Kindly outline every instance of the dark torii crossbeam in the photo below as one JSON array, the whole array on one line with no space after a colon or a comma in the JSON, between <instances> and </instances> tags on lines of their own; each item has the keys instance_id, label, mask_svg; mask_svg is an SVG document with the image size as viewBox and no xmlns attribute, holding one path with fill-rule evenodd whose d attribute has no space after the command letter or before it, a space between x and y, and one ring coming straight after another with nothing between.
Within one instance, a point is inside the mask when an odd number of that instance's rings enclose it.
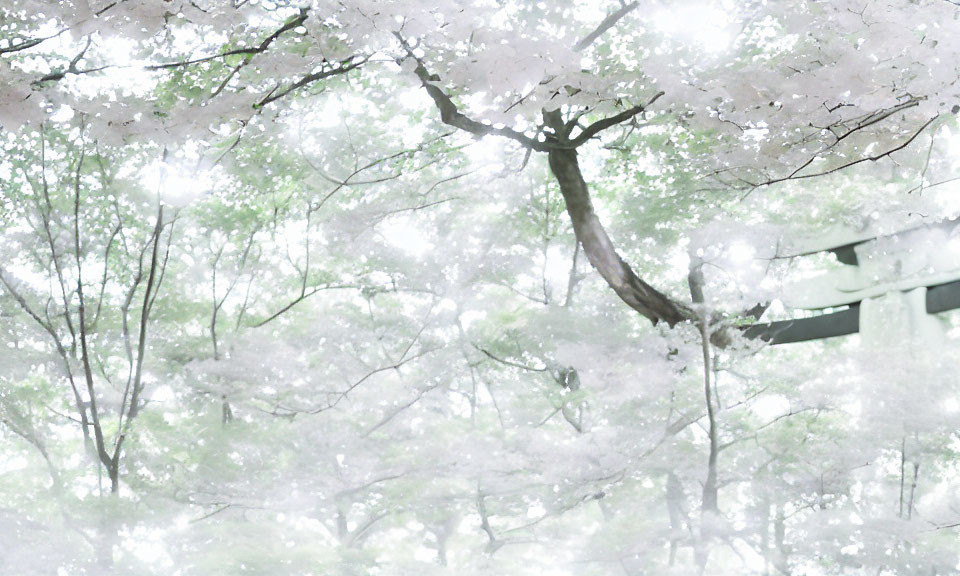
<instances>
[{"instance_id":1,"label":"dark torii crossbeam","mask_svg":"<svg viewBox=\"0 0 960 576\"><path fill-rule=\"evenodd\" d=\"M846 306L843 310L790 320L754 324L744 329L745 336L777 344L811 341L862 332L867 339L880 340L887 331L883 323L896 322L915 334L934 337L941 331L940 322L932 315L960 308L960 243L950 240L960 234L960 218L907 229L893 234L872 236L867 232L845 233L845 238L833 235L811 243L790 256L804 256L831 251L845 267L792 285L784 292L783 303L791 308L819 311Z\"/></svg>"}]
</instances>

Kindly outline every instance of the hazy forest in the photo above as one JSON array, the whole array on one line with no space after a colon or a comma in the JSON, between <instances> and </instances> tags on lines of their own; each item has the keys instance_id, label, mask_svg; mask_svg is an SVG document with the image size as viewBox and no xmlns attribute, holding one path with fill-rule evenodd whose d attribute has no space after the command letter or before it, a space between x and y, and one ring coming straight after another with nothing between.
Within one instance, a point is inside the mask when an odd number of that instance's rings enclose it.
<instances>
[{"instance_id":1,"label":"hazy forest","mask_svg":"<svg viewBox=\"0 0 960 576\"><path fill-rule=\"evenodd\" d=\"M960 573L960 312L960 79L960 0L0 0L0 576L440 576L829 576L940 576Z\"/></svg>"}]
</instances>

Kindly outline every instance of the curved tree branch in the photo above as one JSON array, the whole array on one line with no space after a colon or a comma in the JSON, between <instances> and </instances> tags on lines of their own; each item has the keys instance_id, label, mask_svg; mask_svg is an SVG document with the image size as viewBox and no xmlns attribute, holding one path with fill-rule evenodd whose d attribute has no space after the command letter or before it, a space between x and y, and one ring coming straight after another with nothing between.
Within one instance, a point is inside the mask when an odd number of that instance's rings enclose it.
<instances>
[{"instance_id":1,"label":"curved tree branch","mask_svg":"<svg viewBox=\"0 0 960 576\"><path fill-rule=\"evenodd\" d=\"M575 44L574 50L578 52L582 51L588 47L608 30L617 24L623 18L639 6L639 1L622 4L621 8L610 14L591 32Z\"/></svg>"},{"instance_id":2,"label":"curved tree branch","mask_svg":"<svg viewBox=\"0 0 960 576\"><path fill-rule=\"evenodd\" d=\"M554 132L544 141L535 140L508 127L496 127L476 121L463 114L449 96L437 84L439 77L430 73L401 35L395 34L407 53L416 63L415 73L440 112L442 122L477 136L496 135L511 139L530 149L547 153L550 167L559 185L577 238L590 262L608 284L625 303L655 324L663 320L671 326L696 316L690 308L670 298L642 280L620 255L595 212L588 188L579 166L576 149L604 130L630 119L643 112L647 105L632 107L616 115L599 120L588 126L576 137L569 140L567 136L575 126L564 121L559 110L543 111L546 126ZM657 93L647 104L654 102L663 93Z\"/></svg>"},{"instance_id":3,"label":"curved tree branch","mask_svg":"<svg viewBox=\"0 0 960 576\"><path fill-rule=\"evenodd\" d=\"M675 301L642 280L621 257L595 212L587 185L581 173L576 150L555 149L548 153L549 166L559 184L575 234L590 262L607 283L626 304L655 324L662 320L671 326L695 316L688 306Z\"/></svg>"}]
</instances>

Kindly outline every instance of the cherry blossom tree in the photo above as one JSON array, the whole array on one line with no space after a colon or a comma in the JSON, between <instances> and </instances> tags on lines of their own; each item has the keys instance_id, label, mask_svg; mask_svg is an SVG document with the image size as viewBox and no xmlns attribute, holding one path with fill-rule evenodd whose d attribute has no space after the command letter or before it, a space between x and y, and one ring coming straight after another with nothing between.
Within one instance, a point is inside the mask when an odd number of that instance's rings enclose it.
<instances>
[{"instance_id":1,"label":"cherry blossom tree","mask_svg":"<svg viewBox=\"0 0 960 576\"><path fill-rule=\"evenodd\" d=\"M957 572L955 329L938 351L851 337L789 346L769 346L770 322L797 315L782 305L785 284L841 265L835 257L797 242L843 230L878 235L957 217L960 6L950 0L622 2L176 0L65 2L10 1L0 6L0 170L3 263L0 267L0 446L5 464L0 471L0 571L13 574L573 574L948 574Z\"/></svg>"}]
</instances>

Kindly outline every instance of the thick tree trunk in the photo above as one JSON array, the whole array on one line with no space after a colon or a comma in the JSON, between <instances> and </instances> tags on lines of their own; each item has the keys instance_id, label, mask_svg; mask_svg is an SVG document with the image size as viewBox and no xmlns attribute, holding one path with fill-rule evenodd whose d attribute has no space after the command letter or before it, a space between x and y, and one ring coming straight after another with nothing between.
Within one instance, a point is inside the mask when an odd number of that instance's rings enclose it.
<instances>
[{"instance_id":1,"label":"thick tree trunk","mask_svg":"<svg viewBox=\"0 0 960 576\"><path fill-rule=\"evenodd\" d=\"M618 253L595 212L587 185L580 170L576 150L559 148L548 151L549 165L560 187L575 234L590 262L607 283L626 304L653 322L665 321L671 326L694 316L688 308L666 296L639 278Z\"/></svg>"}]
</instances>

